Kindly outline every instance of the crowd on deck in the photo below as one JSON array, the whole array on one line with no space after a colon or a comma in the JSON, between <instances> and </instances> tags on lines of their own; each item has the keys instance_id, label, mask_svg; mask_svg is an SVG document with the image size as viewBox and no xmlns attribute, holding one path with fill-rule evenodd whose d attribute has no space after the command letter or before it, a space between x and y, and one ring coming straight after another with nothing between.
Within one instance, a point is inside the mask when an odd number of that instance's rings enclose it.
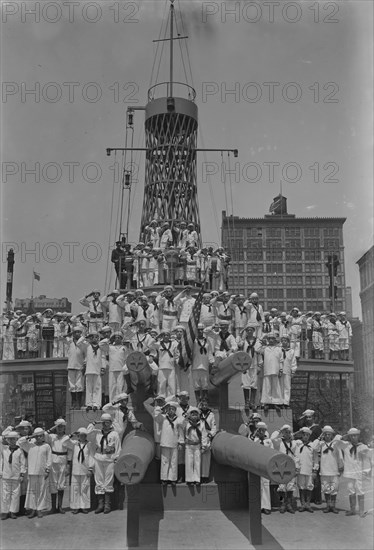
<instances>
[{"instance_id":1,"label":"crowd on deck","mask_svg":"<svg viewBox=\"0 0 374 550\"><path fill-rule=\"evenodd\" d=\"M128 428L144 430L144 426L136 419L134 412L128 405L128 396L123 392L105 406L99 422L91 422L66 435L66 421L60 417L49 430L34 426L24 419L15 427L9 426L3 431L0 452L0 472L2 480L1 519L16 519L21 515L41 519L46 512L66 514L63 504L64 492L70 484L69 505L73 514L90 512L93 502L91 491L93 477L97 504L95 514L111 512L114 493L120 487L115 482L114 468L120 454L121 443ZM299 512L321 510L311 508L312 492L315 491L314 502L321 505L321 490L327 503L322 512L338 514L336 499L342 474L346 479L350 507L345 516L357 515L357 501L359 517L365 517L364 498L371 481L372 449L360 441L360 429L352 428L344 435L338 433L328 424L322 428L316 423L314 411L309 409L304 412L296 429L286 424L269 435L267 426L258 413L253 413L239 428L239 434L258 444L274 449L291 457L295 464L296 475L287 483L279 485L277 489L281 501L279 512L295 514L295 496L299 494L300 502ZM182 392L177 396L149 398L143 404L153 419L156 456L160 465L160 483L175 486L178 481L197 486L210 481L211 444L217 432L214 412L210 410L206 398L202 399L197 407L190 406L188 392ZM261 478L261 509L264 514L271 514L270 486L267 479Z\"/></svg>"},{"instance_id":2,"label":"crowd on deck","mask_svg":"<svg viewBox=\"0 0 374 550\"><path fill-rule=\"evenodd\" d=\"M173 285L166 285L162 290L146 295L141 288L127 291L114 290L103 297L97 288L82 298L79 302L88 309L75 315L64 312L55 312L48 308L42 312L28 315L19 310L3 312L1 323L0 352L1 359L8 360L27 358L48 357L62 358L68 356L69 340L78 324L86 335L92 330L99 331L110 326L112 333L120 331L124 334L130 324L143 319L146 323L146 331L158 334L165 329L174 330L178 324L186 327L198 290L191 285L186 285L182 292L175 292ZM350 360L352 329L345 312L325 313L309 311L302 314L296 306L289 312L281 312L274 308L265 312L258 300L257 293L253 293L247 298L243 295L232 295L227 291L213 290L204 294L203 303L200 319L205 328L217 326L221 320L229 321L229 331L237 339L241 337L243 330L250 326L255 329L255 335L258 339L262 334L273 333L279 338L289 337L291 348L295 350L296 357L306 357L314 359L325 359L345 361Z\"/></svg>"},{"instance_id":3,"label":"crowd on deck","mask_svg":"<svg viewBox=\"0 0 374 550\"><path fill-rule=\"evenodd\" d=\"M123 241L116 241L116 248L112 251L111 260L114 265L117 277L118 287L122 289L130 289L169 284L189 284L193 286L201 286L222 291L228 288L228 273L231 259L222 246L215 249L211 247L200 247L200 239L193 223L183 222L170 226L169 222L158 222L154 220L144 229L145 242L140 242L134 247Z\"/></svg>"}]
</instances>

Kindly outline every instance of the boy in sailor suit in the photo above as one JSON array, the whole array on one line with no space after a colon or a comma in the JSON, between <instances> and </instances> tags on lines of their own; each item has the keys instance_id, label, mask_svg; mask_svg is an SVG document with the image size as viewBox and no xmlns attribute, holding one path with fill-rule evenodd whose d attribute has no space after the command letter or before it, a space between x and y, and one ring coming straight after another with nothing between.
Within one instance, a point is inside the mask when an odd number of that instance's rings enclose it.
<instances>
[{"instance_id":1,"label":"boy in sailor suit","mask_svg":"<svg viewBox=\"0 0 374 550\"><path fill-rule=\"evenodd\" d=\"M177 389L176 366L180 357L179 344L176 340L171 341L171 335L169 331L165 331L159 334L159 338L162 340L154 342L154 346L158 351L159 356L158 359L158 393L166 397L174 395L177 393Z\"/></svg>"},{"instance_id":2,"label":"boy in sailor suit","mask_svg":"<svg viewBox=\"0 0 374 550\"><path fill-rule=\"evenodd\" d=\"M16 443L19 437L17 432L13 431L9 431L6 436L8 442L8 446L4 446L1 450L0 457L0 478L2 478L2 490L1 507L2 515L1 519L4 520L8 518L16 519L19 509L21 489L21 482L26 472L26 460L23 452Z\"/></svg>"},{"instance_id":3,"label":"boy in sailor suit","mask_svg":"<svg viewBox=\"0 0 374 550\"><path fill-rule=\"evenodd\" d=\"M270 483L268 479L261 477L261 510L265 515L269 515L271 512ZM254 442L273 449L273 444L271 440L268 436L267 427L266 423L260 421L257 424L257 428L254 434L253 440Z\"/></svg>"},{"instance_id":4,"label":"boy in sailor suit","mask_svg":"<svg viewBox=\"0 0 374 550\"><path fill-rule=\"evenodd\" d=\"M282 350L277 344L277 339L274 333L270 333L266 335L267 342L267 346L264 340L258 340L255 345L255 351L264 355L263 372L263 384L262 389L261 402L264 406L264 410L267 411L270 404L274 405L276 410L280 410L280 406L283 402L281 391L280 380L283 370L283 364L284 360Z\"/></svg>"},{"instance_id":5,"label":"boy in sailor suit","mask_svg":"<svg viewBox=\"0 0 374 550\"><path fill-rule=\"evenodd\" d=\"M91 293L85 296L81 299L79 301L82 305L89 308L89 330L98 332L102 328L104 320L104 313L102 303L100 299L100 292L98 289L94 289Z\"/></svg>"},{"instance_id":6,"label":"boy in sailor suit","mask_svg":"<svg viewBox=\"0 0 374 550\"><path fill-rule=\"evenodd\" d=\"M85 372L86 384L86 410L94 410L101 409L102 393L102 376L105 372L105 368L103 368L103 360L105 359L105 355L102 349L107 344L99 342L99 334L96 332L90 332L87 336L87 340L82 338L78 343L83 345L86 356L86 368Z\"/></svg>"},{"instance_id":7,"label":"boy in sailor suit","mask_svg":"<svg viewBox=\"0 0 374 550\"><path fill-rule=\"evenodd\" d=\"M63 448L72 450L72 474L70 492L70 507L74 515L80 512L88 514L91 504L90 499L90 478L93 473L94 465L92 443L87 442L87 428L81 427L67 439L63 443ZM77 440L71 439L77 435Z\"/></svg>"},{"instance_id":8,"label":"boy in sailor suit","mask_svg":"<svg viewBox=\"0 0 374 550\"><path fill-rule=\"evenodd\" d=\"M229 325L229 321L219 321L219 329L220 329L218 333L213 330L206 330L205 332L208 338L212 338L214 342L214 346L215 366L217 367L221 361L234 353L238 350L238 346L234 336L228 331Z\"/></svg>"},{"instance_id":9,"label":"boy in sailor suit","mask_svg":"<svg viewBox=\"0 0 374 550\"><path fill-rule=\"evenodd\" d=\"M52 465L50 475L50 489L52 501L52 513L59 513L64 514L65 512L62 507L63 497L66 486L66 477L69 473L67 467L67 450L63 448L63 444L69 437L65 435L66 421L61 418L56 420L54 426L46 432L45 441L51 446L52 454ZM56 431L56 433L51 433L52 431ZM57 507L56 504L56 496L57 498Z\"/></svg>"},{"instance_id":10,"label":"boy in sailor suit","mask_svg":"<svg viewBox=\"0 0 374 550\"><path fill-rule=\"evenodd\" d=\"M271 436L271 441L272 439L274 449L291 456L296 464L296 450L297 446L296 441L293 441L291 427L286 424L281 427L279 431L275 431ZM295 513L292 505L293 493L296 487L296 476L286 484L279 484L278 491L283 498L279 513L285 513L287 511L293 514Z\"/></svg>"},{"instance_id":11,"label":"boy in sailor suit","mask_svg":"<svg viewBox=\"0 0 374 550\"><path fill-rule=\"evenodd\" d=\"M197 403L200 401L201 397L207 398L208 394L209 374L209 370L214 364L213 347L210 339L207 339L204 335L204 325L199 323L197 327L197 336L193 344L192 357L192 363L191 368L193 384Z\"/></svg>"},{"instance_id":12,"label":"boy in sailor suit","mask_svg":"<svg viewBox=\"0 0 374 550\"><path fill-rule=\"evenodd\" d=\"M242 337L246 338L243 340L239 340L239 348L251 356L252 361L249 369L241 374L241 384L243 389L245 404L245 409L250 409L257 410L256 401L256 397L258 385L258 375L263 364L262 355L255 351L255 345L257 340L254 336L255 327L249 326L242 333Z\"/></svg>"},{"instance_id":13,"label":"boy in sailor suit","mask_svg":"<svg viewBox=\"0 0 374 550\"><path fill-rule=\"evenodd\" d=\"M350 506L350 510L346 512L346 516L351 516L356 515L356 495L358 498L359 514L362 518L366 516L364 509L365 484L366 478L370 476L372 466L370 458L370 449L364 444L359 442L360 430L356 428L351 428L336 444L339 448L343 450L344 456L344 471L343 475L348 481L348 486Z\"/></svg>"},{"instance_id":14,"label":"boy in sailor suit","mask_svg":"<svg viewBox=\"0 0 374 550\"><path fill-rule=\"evenodd\" d=\"M310 503L314 484L314 477L316 476L316 472L313 468L315 452L315 445L309 441L312 433L310 429L306 427L300 429L301 435L301 440L296 440L296 445L297 445L295 454L296 462L297 481L300 494L301 507L299 509L300 512L306 511L313 513Z\"/></svg>"},{"instance_id":15,"label":"boy in sailor suit","mask_svg":"<svg viewBox=\"0 0 374 550\"><path fill-rule=\"evenodd\" d=\"M283 364L280 370L281 374L280 379L280 385L281 393L283 400L283 404L285 407L289 407L291 392L291 383L292 377L295 373L297 369L297 363L295 354L295 350L290 349L290 338L287 336L281 338L281 342L283 358Z\"/></svg>"},{"instance_id":16,"label":"boy in sailor suit","mask_svg":"<svg viewBox=\"0 0 374 550\"><path fill-rule=\"evenodd\" d=\"M245 301L243 305L247 309L248 319L247 326L253 326L255 329L255 335L258 339L262 337L262 328L264 320L264 315L262 306L257 302L259 302L259 298L257 293L253 292L249 297L249 299Z\"/></svg>"},{"instance_id":17,"label":"boy in sailor suit","mask_svg":"<svg viewBox=\"0 0 374 550\"><path fill-rule=\"evenodd\" d=\"M319 439L315 441L315 463L313 469L320 472L322 491L325 495L326 507L323 511L325 514L331 512L335 514L339 514L335 506L339 485L339 477L343 469L343 465L341 453L337 444L338 440L334 440L334 429L327 425L322 428L322 433Z\"/></svg>"},{"instance_id":18,"label":"boy in sailor suit","mask_svg":"<svg viewBox=\"0 0 374 550\"><path fill-rule=\"evenodd\" d=\"M352 337L352 328L350 322L346 318L346 312L343 311L338 314L338 320L336 324L339 332L338 343L339 341L339 356L341 360L348 361L349 359L349 350L350 344Z\"/></svg>"},{"instance_id":19,"label":"boy in sailor suit","mask_svg":"<svg viewBox=\"0 0 374 550\"><path fill-rule=\"evenodd\" d=\"M123 391L124 381L123 367L127 357L130 352L130 346L123 342L123 337L121 332L116 332L108 339L103 339L100 343L105 354L109 356L109 400L112 401L115 396Z\"/></svg>"},{"instance_id":20,"label":"boy in sailor suit","mask_svg":"<svg viewBox=\"0 0 374 550\"><path fill-rule=\"evenodd\" d=\"M245 299L244 295L238 294L231 297L228 304L232 311L234 316L235 336L238 338L243 330L247 325L248 319L248 312L245 304L244 303Z\"/></svg>"},{"instance_id":21,"label":"boy in sailor suit","mask_svg":"<svg viewBox=\"0 0 374 550\"><path fill-rule=\"evenodd\" d=\"M200 485L201 481L201 456L207 449L209 444L207 434L204 423L201 422L199 409L195 407L191 407L187 416L183 424L183 434L185 446L185 478L188 485Z\"/></svg>"},{"instance_id":22,"label":"boy in sailor suit","mask_svg":"<svg viewBox=\"0 0 374 550\"><path fill-rule=\"evenodd\" d=\"M84 387L84 380L83 375L85 356L85 346L80 344L84 341L81 339L83 332L83 328L80 324L72 329L72 337L66 337L67 344L67 348L68 366L67 364L69 389L71 396L71 409L80 409L82 405L82 399Z\"/></svg>"},{"instance_id":23,"label":"boy in sailor suit","mask_svg":"<svg viewBox=\"0 0 374 550\"><path fill-rule=\"evenodd\" d=\"M162 425L154 420L154 411L155 407L160 407L162 408L165 404L165 398L159 394L156 398L151 397L144 401L144 407L147 412L153 417L153 435L155 443L155 456L156 460L160 460L161 456L160 451L160 445Z\"/></svg>"},{"instance_id":24,"label":"boy in sailor suit","mask_svg":"<svg viewBox=\"0 0 374 550\"><path fill-rule=\"evenodd\" d=\"M210 469L211 459L211 442L217 432L217 427L215 417L213 412L209 408L208 401L207 397L203 397L199 405L201 422L204 423L208 439L208 443L206 451L201 455L201 482L206 484L209 480Z\"/></svg>"},{"instance_id":25,"label":"boy in sailor suit","mask_svg":"<svg viewBox=\"0 0 374 550\"><path fill-rule=\"evenodd\" d=\"M226 291L218 295L213 298L210 303L214 307L215 315L215 322L218 323L223 320L229 322L229 331L233 330L232 329L233 319L233 312L229 305L230 297L229 293Z\"/></svg>"},{"instance_id":26,"label":"boy in sailor suit","mask_svg":"<svg viewBox=\"0 0 374 550\"><path fill-rule=\"evenodd\" d=\"M45 442L45 431L41 428L36 428L31 437L23 437L18 440L18 445L28 453L28 483L25 508L30 509L32 513L28 516L29 520L35 517L43 518L43 510L48 509L49 483L48 478L52 463L52 453L50 445ZM36 439L32 442L30 439Z\"/></svg>"},{"instance_id":27,"label":"boy in sailor suit","mask_svg":"<svg viewBox=\"0 0 374 550\"><path fill-rule=\"evenodd\" d=\"M212 327L215 323L215 319L216 317L215 313L215 309L213 305L211 305L211 298L212 298L210 293L204 293L202 299L201 309L199 323L204 325L204 328Z\"/></svg>"},{"instance_id":28,"label":"boy in sailor suit","mask_svg":"<svg viewBox=\"0 0 374 550\"><path fill-rule=\"evenodd\" d=\"M160 329L168 331L172 331L177 324L178 310L178 306L174 300L174 291L172 286L168 285L164 287L163 292L157 297L156 302L160 309L162 315L160 320L161 324Z\"/></svg>"},{"instance_id":29,"label":"boy in sailor suit","mask_svg":"<svg viewBox=\"0 0 374 550\"><path fill-rule=\"evenodd\" d=\"M100 420L102 424L102 430L95 429L96 422L89 424L87 428L88 440L92 442L94 453L95 492L98 496L98 506L94 514L102 513L107 514L111 512L111 495L114 491L113 483L114 479L114 465L119 455L121 448L120 439L118 434L113 428L111 415L107 413L103 413Z\"/></svg>"},{"instance_id":30,"label":"boy in sailor suit","mask_svg":"<svg viewBox=\"0 0 374 550\"><path fill-rule=\"evenodd\" d=\"M174 401L169 401L164 408L158 407L154 407L154 419L161 427L160 447L161 457L161 471L160 476L162 485L167 485L169 481L174 486L177 480L178 464L178 450L182 448L184 439L182 426L183 422L182 418L176 415L178 403Z\"/></svg>"},{"instance_id":31,"label":"boy in sailor suit","mask_svg":"<svg viewBox=\"0 0 374 550\"><path fill-rule=\"evenodd\" d=\"M111 414L113 429L118 433L121 443L125 434L129 421L133 429L143 429L143 424L137 420L132 409L128 407L128 395L125 393L121 393L116 396L113 401L103 406L103 412Z\"/></svg>"}]
</instances>

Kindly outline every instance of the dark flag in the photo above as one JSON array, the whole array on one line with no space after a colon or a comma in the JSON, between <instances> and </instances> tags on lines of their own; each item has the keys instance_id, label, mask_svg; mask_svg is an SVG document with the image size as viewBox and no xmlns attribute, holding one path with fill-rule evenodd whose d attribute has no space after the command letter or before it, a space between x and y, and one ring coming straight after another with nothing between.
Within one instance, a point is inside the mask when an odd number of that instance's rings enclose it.
<instances>
[{"instance_id":1,"label":"dark flag","mask_svg":"<svg viewBox=\"0 0 374 550\"><path fill-rule=\"evenodd\" d=\"M183 335L180 344L180 353L179 366L185 370L188 368L192 361L193 344L196 338L197 332L197 326L199 322L200 316L201 311L202 299L204 292L203 286L197 297L190 316L186 330L183 331Z\"/></svg>"}]
</instances>

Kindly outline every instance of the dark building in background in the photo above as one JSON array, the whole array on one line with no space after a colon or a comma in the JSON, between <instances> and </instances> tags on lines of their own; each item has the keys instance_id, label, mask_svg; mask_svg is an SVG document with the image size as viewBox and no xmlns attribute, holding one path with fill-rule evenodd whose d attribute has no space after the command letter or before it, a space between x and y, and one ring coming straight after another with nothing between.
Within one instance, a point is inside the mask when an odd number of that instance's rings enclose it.
<instances>
[{"instance_id":1,"label":"dark building in background","mask_svg":"<svg viewBox=\"0 0 374 550\"><path fill-rule=\"evenodd\" d=\"M316 310L323 312L344 310L346 305L346 289L344 261L343 225L347 218L299 218L287 212L287 199L280 195L274 199L270 209L271 213L261 218L241 218L234 216L227 216L224 210L222 214L222 244L232 257L231 271L229 277L229 289L234 293L241 293L247 296L251 292L255 291L259 294L260 302L266 310L276 306L280 311L288 311L295 306L303 311ZM331 276L334 288L334 304L331 299ZM325 265L333 261L330 269Z\"/></svg>"},{"instance_id":2,"label":"dark building in background","mask_svg":"<svg viewBox=\"0 0 374 550\"><path fill-rule=\"evenodd\" d=\"M365 390L365 378L364 373L365 369L364 358L363 331L363 323L357 318L349 318L352 328L352 357L354 364L355 369L354 374L354 389L357 396Z\"/></svg>"},{"instance_id":3,"label":"dark building in background","mask_svg":"<svg viewBox=\"0 0 374 550\"><path fill-rule=\"evenodd\" d=\"M32 305L31 302L31 298L26 298L22 299L16 298L14 304L14 310L21 310L25 313L28 313L32 308L34 312L43 312L45 309L50 308L55 312L66 312L71 313L72 304L66 297L60 298L48 298L44 295L41 295L32 299Z\"/></svg>"},{"instance_id":4,"label":"dark building in background","mask_svg":"<svg viewBox=\"0 0 374 550\"><path fill-rule=\"evenodd\" d=\"M372 394L374 389L373 381L374 359L374 269L374 245L357 261L360 274L360 294L363 324L362 328L363 350L363 363L364 361L362 380L363 387L365 387L367 392Z\"/></svg>"}]
</instances>

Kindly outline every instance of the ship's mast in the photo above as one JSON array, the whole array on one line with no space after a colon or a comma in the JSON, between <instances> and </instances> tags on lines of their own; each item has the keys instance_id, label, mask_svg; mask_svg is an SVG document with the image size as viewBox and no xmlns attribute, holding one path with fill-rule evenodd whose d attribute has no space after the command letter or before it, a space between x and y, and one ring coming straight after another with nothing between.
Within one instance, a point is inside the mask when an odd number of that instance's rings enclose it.
<instances>
[{"instance_id":1,"label":"ship's mast","mask_svg":"<svg viewBox=\"0 0 374 550\"><path fill-rule=\"evenodd\" d=\"M197 177L196 152L201 151L230 151L237 157L237 150L217 149L197 149L198 110L195 100L197 91L187 83L174 81L174 41L189 38L185 36L174 36L175 16L174 0L170 0L169 29L165 29L165 36L152 42L169 42L169 70L168 81L158 82L148 89L148 101L145 107L130 107L131 111L145 109L145 148L128 147L107 149L108 156L113 151L130 151L141 150L146 152L144 193L140 232L140 240L145 241L145 228L154 219L160 224L168 222L171 228L181 222L192 223L199 236L200 245L202 242L200 232L200 220L197 190Z\"/></svg>"}]
</instances>

